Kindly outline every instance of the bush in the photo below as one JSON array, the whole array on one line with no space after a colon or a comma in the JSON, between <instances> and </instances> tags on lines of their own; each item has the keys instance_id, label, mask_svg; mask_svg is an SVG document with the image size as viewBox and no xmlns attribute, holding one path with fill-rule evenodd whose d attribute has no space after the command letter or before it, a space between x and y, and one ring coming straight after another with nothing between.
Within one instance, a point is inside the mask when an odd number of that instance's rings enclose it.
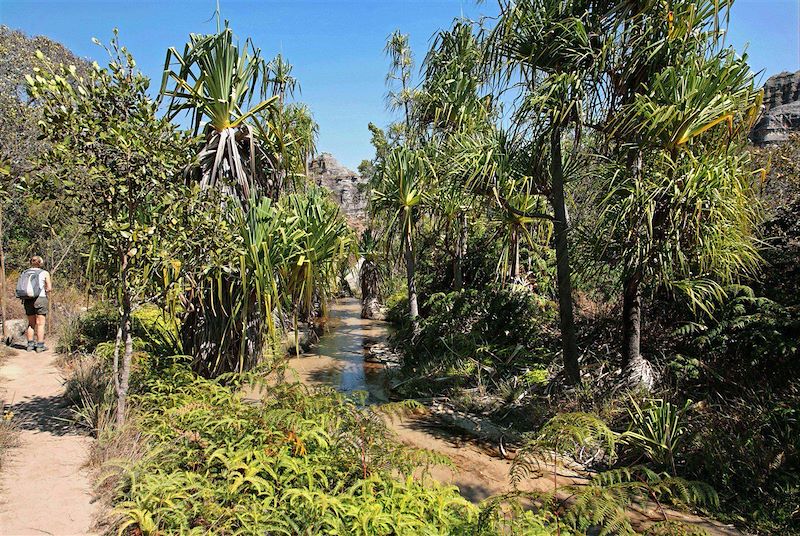
<instances>
[{"instance_id":1,"label":"bush","mask_svg":"<svg viewBox=\"0 0 800 536\"><path fill-rule=\"evenodd\" d=\"M406 369L419 368L430 371L445 369L452 374L473 372L477 367L489 367L494 372L510 369L524 374L532 368L537 370L537 381L543 365L549 364L555 333L548 329L554 317L554 305L524 288L503 287L498 285L482 290L471 289L433 296L427 303L429 313L420 323L420 333L412 339L407 327L398 331L395 341L412 341L404 348Z\"/></svg>"},{"instance_id":2,"label":"bush","mask_svg":"<svg viewBox=\"0 0 800 536\"><path fill-rule=\"evenodd\" d=\"M101 343L112 342L116 339L120 312L112 305L105 303L99 303L83 314L73 319L62 333L57 345L57 352L68 354L92 354ZM132 324L133 336L137 341L138 348L157 355L175 355L181 353L176 320L171 318L161 309L154 305L147 304L134 311Z\"/></svg>"},{"instance_id":3,"label":"bush","mask_svg":"<svg viewBox=\"0 0 800 536\"><path fill-rule=\"evenodd\" d=\"M496 509L483 512L461 497L456 489L413 477L437 457L393 442L378 410L360 408L356 403L331 390L310 392L299 384L271 386L258 404L244 398L237 387L255 380L255 376L228 375L218 381L202 379L180 366L146 378L146 394L137 397L134 421L152 448L143 458L130 464L124 472L111 471L111 478L115 479L116 529L127 534L199 533L230 534L234 533L391 535L446 534L497 534L503 524L511 524L507 534L550 534L542 518L527 512L510 522Z\"/></svg>"},{"instance_id":4,"label":"bush","mask_svg":"<svg viewBox=\"0 0 800 536\"><path fill-rule=\"evenodd\" d=\"M693 422L696 434L688 460L688 473L707 481L721 491L721 497L726 511L737 511L745 513L747 521L754 529L772 534L791 534L800 530L800 521L797 517L797 506L800 502L800 390L795 388L785 393L752 393L748 396L706 404L703 411Z\"/></svg>"},{"instance_id":5,"label":"bush","mask_svg":"<svg viewBox=\"0 0 800 536\"><path fill-rule=\"evenodd\" d=\"M94 306L82 315L76 317L66 325L57 343L56 351L60 353L73 354L91 354L100 343L115 340L119 316L117 309L109 304L101 303Z\"/></svg>"},{"instance_id":6,"label":"bush","mask_svg":"<svg viewBox=\"0 0 800 536\"><path fill-rule=\"evenodd\" d=\"M74 422L90 430L97 438L113 420L116 400L112 382L113 356L119 315L117 309L101 303L71 322L59 340L58 351L71 354L64 362L65 374L65 397L70 401ZM182 356L176 323L156 306L147 305L135 310L133 317L134 350L131 380L131 394L141 392L143 378L178 363L189 362L189 357Z\"/></svg>"},{"instance_id":7,"label":"bush","mask_svg":"<svg viewBox=\"0 0 800 536\"><path fill-rule=\"evenodd\" d=\"M115 399L111 377L111 361L104 356L102 352L98 351L98 355L89 355L81 356L71 362L71 371L65 383L65 398L70 401L71 405L72 416L76 423L88 429L96 437L113 421L115 404Z\"/></svg>"}]
</instances>

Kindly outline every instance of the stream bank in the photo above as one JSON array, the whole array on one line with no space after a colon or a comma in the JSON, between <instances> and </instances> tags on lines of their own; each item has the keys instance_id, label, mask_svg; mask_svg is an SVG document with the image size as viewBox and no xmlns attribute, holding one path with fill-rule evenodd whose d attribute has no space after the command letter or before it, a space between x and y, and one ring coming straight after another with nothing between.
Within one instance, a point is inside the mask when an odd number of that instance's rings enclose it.
<instances>
[{"instance_id":1,"label":"stream bank","mask_svg":"<svg viewBox=\"0 0 800 536\"><path fill-rule=\"evenodd\" d=\"M361 306L359 300L346 297L331 304L326 331L311 351L289 359L289 367L295 370L299 380L307 385L334 387L342 392L367 391L366 403L389 402L391 393L387 369L383 364L364 361L372 346L385 344L389 335L390 325L384 321L360 319ZM452 466L435 466L430 468L430 475L439 482L456 486L464 497L476 503L495 495L512 492L515 488L510 477L511 461L502 457L496 441L488 440L480 428L468 425L455 428L447 424L433 411L425 414L393 419L388 423L400 442L412 447L434 451L447 456L452 462ZM741 532L731 526L689 514L668 510L670 519L686 522L702 528L712 536L741 536ZM517 490L539 492L553 490L553 472L537 478L529 478L518 484ZM635 524L644 526L663 519L654 509L646 513L634 510L631 514ZM579 482L584 478L576 473L560 469L557 476L559 483Z\"/></svg>"}]
</instances>

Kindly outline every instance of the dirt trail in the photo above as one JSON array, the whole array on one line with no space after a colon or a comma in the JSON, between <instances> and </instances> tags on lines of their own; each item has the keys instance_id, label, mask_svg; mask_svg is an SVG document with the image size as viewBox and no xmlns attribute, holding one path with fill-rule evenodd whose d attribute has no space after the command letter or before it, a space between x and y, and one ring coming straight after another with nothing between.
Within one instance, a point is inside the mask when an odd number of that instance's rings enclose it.
<instances>
[{"instance_id":1,"label":"dirt trail","mask_svg":"<svg viewBox=\"0 0 800 536\"><path fill-rule=\"evenodd\" d=\"M386 393L374 364L363 362L363 348L386 336L386 324L360 319L360 304L354 298L338 301L332 308L332 331L323 337L316 351L309 355L291 359L289 363L304 383L311 385L333 385L344 391L367 390L375 401L386 400ZM427 449L444 454L452 460L454 467L437 466L431 469L431 476L440 482L457 486L462 494L471 501L478 502L491 496L513 491L510 474L511 462L500 457L495 445L482 445L467 436L446 428L431 415L391 421L391 426L401 442L414 447ZM677 511L667 510L668 519L687 522L703 528L712 536L742 536L741 532L731 526ZM526 480L517 488L526 491L548 491L553 489L553 472L544 477ZM649 514L633 510L632 515L635 524L642 525L664 520L654 508ZM578 480L575 474L562 474L559 470L558 485Z\"/></svg>"},{"instance_id":2,"label":"dirt trail","mask_svg":"<svg viewBox=\"0 0 800 536\"><path fill-rule=\"evenodd\" d=\"M50 351L38 354L15 349L12 355L0 369L0 397L14 414L14 419L20 429L20 444L8 454L0 475L0 535L92 535L90 530L94 509L89 475L83 467L92 439L74 428L68 420L67 404L62 395L63 391L62 379L54 364L56 356Z\"/></svg>"}]
</instances>

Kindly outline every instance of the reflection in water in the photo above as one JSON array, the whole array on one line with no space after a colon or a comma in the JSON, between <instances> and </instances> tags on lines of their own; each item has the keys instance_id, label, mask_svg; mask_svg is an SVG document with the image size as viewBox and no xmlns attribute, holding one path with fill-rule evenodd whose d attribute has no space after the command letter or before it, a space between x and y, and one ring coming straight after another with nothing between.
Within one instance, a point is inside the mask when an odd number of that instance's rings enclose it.
<instances>
[{"instance_id":1,"label":"reflection in water","mask_svg":"<svg viewBox=\"0 0 800 536\"><path fill-rule=\"evenodd\" d=\"M322 335L317 346L307 353L289 360L289 366L295 369L304 383L333 386L343 392L364 391L369 393L368 402L383 402L388 401L385 369L383 365L363 361L367 350L377 342L385 341L387 334L387 323L379 321L360 319L361 306L359 300L352 298L344 298L331 304L327 332Z\"/></svg>"}]
</instances>

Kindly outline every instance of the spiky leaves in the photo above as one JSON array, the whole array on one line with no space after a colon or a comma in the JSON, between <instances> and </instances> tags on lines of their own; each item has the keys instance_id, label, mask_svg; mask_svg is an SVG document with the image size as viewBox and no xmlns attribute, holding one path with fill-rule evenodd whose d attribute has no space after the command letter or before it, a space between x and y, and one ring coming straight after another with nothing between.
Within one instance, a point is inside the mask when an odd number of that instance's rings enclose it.
<instances>
[{"instance_id":1,"label":"spiky leaves","mask_svg":"<svg viewBox=\"0 0 800 536\"><path fill-rule=\"evenodd\" d=\"M412 324L416 325L418 310L415 277L415 262L414 237L420 214L429 196L427 183L433 175L433 169L427 154L421 149L410 149L404 146L399 146L390 150L376 175L376 188L372 191L371 210L376 214L381 214L387 217L385 229L388 238L387 247L391 247L392 239L399 239L405 260L409 303L409 314Z\"/></svg>"},{"instance_id":2,"label":"spiky leaves","mask_svg":"<svg viewBox=\"0 0 800 536\"><path fill-rule=\"evenodd\" d=\"M200 259L187 259L183 264L183 279L191 301L191 307L183 326L184 348L196 357L195 368L209 375L249 369L259 362L277 333L282 311L292 312L296 321L298 313L306 321L316 310L317 302L323 310L330 295L337 287L340 268L348 259L352 242L344 219L322 191L312 190L305 194L293 194L276 203L267 198L251 202L246 213L232 209L227 217L233 219L234 235L224 257L210 263Z\"/></svg>"},{"instance_id":3,"label":"spiky leaves","mask_svg":"<svg viewBox=\"0 0 800 536\"><path fill-rule=\"evenodd\" d=\"M241 48L234 40L233 32L226 24L225 29L215 34L205 35L191 34L182 54L173 47L167 50L160 95L168 100L168 117L172 118L183 111L190 114L195 133L203 132L205 138L204 145L198 154L202 186L208 188L220 187L245 204L251 196L267 186L258 182L253 133L246 121L257 113L275 105L279 95L267 96L268 65L249 38ZM262 100L254 103L257 94Z\"/></svg>"}]
</instances>

